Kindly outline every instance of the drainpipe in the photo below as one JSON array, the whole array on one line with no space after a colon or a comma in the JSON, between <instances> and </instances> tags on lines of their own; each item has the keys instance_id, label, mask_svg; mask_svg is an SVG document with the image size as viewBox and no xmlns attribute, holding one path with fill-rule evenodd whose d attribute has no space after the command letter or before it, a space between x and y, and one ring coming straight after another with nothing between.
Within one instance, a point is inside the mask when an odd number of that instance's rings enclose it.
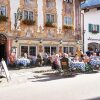
<instances>
[{"instance_id":1,"label":"drainpipe","mask_svg":"<svg viewBox=\"0 0 100 100\"><path fill-rule=\"evenodd\" d=\"M83 54L84 52L84 32L85 34L84 25L84 13L81 13L82 17L81 16L82 20L81 19L82 23L82 32L83 42L82 40L83 44Z\"/></svg>"}]
</instances>

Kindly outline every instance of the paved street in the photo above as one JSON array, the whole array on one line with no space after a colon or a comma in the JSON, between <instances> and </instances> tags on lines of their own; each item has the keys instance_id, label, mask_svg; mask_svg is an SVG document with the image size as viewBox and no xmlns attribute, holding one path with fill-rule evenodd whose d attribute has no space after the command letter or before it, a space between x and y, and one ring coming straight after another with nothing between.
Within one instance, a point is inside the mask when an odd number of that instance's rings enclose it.
<instances>
[{"instance_id":1,"label":"paved street","mask_svg":"<svg viewBox=\"0 0 100 100\"><path fill-rule=\"evenodd\" d=\"M100 100L100 73L83 74L79 74L72 77L66 77L58 75L57 72L51 71L50 72L51 68L49 67L41 67L37 68L39 67L35 68L28 69L14 70L10 70L11 80L8 84L5 78L1 79L0 80L1 81L0 86L0 100L90 100Z\"/></svg>"}]
</instances>

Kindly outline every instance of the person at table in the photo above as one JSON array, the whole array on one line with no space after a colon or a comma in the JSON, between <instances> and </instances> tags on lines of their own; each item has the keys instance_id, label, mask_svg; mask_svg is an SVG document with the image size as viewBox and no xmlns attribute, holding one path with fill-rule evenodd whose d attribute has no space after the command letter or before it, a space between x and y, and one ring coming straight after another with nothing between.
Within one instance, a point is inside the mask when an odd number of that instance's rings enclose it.
<instances>
[{"instance_id":1,"label":"person at table","mask_svg":"<svg viewBox=\"0 0 100 100\"><path fill-rule=\"evenodd\" d=\"M24 53L24 58L26 58L27 60L28 57L27 53Z\"/></svg>"},{"instance_id":2,"label":"person at table","mask_svg":"<svg viewBox=\"0 0 100 100\"><path fill-rule=\"evenodd\" d=\"M15 64L16 56L15 58L15 53L11 53L9 57L9 61L11 66L13 66Z\"/></svg>"},{"instance_id":3,"label":"person at table","mask_svg":"<svg viewBox=\"0 0 100 100\"><path fill-rule=\"evenodd\" d=\"M40 66L42 66L43 62L43 58L40 52L37 56L37 64Z\"/></svg>"},{"instance_id":4,"label":"person at table","mask_svg":"<svg viewBox=\"0 0 100 100\"><path fill-rule=\"evenodd\" d=\"M85 64L89 64L90 60L90 58L86 55L88 54L84 54L83 57L83 61Z\"/></svg>"},{"instance_id":5,"label":"person at table","mask_svg":"<svg viewBox=\"0 0 100 100\"><path fill-rule=\"evenodd\" d=\"M92 60L96 60L97 59L97 55L94 51L92 55L91 53L90 59Z\"/></svg>"},{"instance_id":6,"label":"person at table","mask_svg":"<svg viewBox=\"0 0 100 100\"><path fill-rule=\"evenodd\" d=\"M74 61L75 62L79 62L80 60L79 56L75 55L73 62Z\"/></svg>"},{"instance_id":7,"label":"person at table","mask_svg":"<svg viewBox=\"0 0 100 100\"><path fill-rule=\"evenodd\" d=\"M69 67L69 63L68 54L64 53L62 58L61 61L61 67L64 72L65 75L65 72L68 72L70 68Z\"/></svg>"}]
</instances>

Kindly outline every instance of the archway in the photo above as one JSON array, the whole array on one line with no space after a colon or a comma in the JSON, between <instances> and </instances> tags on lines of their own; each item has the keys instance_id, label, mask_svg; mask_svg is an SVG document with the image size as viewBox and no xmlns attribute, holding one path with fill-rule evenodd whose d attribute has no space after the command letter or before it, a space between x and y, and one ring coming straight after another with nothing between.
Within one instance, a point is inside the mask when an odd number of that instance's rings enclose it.
<instances>
[{"instance_id":1,"label":"archway","mask_svg":"<svg viewBox=\"0 0 100 100\"><path fill-rule=\"evenodd\" d=\"M6 52L6 48L7 40L6 36L5 36L2 34L0 34L0 62L2 59L2 57L5 61L7 56Z\"/></svg>"}]
</instances>

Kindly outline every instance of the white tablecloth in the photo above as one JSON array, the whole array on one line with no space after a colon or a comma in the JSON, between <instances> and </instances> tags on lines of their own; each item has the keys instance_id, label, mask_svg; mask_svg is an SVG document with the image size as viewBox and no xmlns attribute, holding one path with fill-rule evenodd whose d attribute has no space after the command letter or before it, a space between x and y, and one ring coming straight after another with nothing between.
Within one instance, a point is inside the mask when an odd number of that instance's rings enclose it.
<instances>
[{"instance_id":1,"label":"white tablecloth","mask_svg":"<svg viewBox=\"0 0 100 100\"><path fill-rule=\"evenodd\" d=\"M25 66L26 66L30 64L30 60L26 58L20 58L16 60L16 62L17 64L21 64Z\"/></svg>"},{"instance_id":2,"label":"white tablecloth","mask_svg":"<svg viewBox=\"0 0 100 100\"><path fill-rule=\"evenodd\" d=\"M78 69L82 69L80 70L85 71L85 63L83 62L71 62L70 65L72 69L77 68Z\"/></svg>"},{"instance_id":3,"label":"white tablecloth","mask_svg":"<svg viewBox=\"0 0 100 100\"><path fill-rule=\"evenodd\" d=\"M100 60L91 60L90 63L91 65L96 66L96 65L100 65Z\"/></svg>"}]
</instances>

